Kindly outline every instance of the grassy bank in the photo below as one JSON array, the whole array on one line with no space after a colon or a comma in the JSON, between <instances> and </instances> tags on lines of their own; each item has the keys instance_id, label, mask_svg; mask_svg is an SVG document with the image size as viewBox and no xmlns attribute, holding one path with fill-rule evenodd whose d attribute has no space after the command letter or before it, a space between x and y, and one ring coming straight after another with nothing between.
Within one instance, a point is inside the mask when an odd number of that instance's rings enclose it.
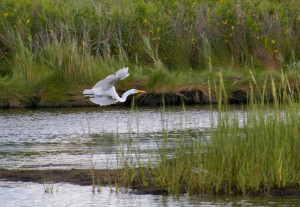
<instances>
[{"instance_id":1,"label":"grassy bank","mask_svg":"<svg viewBox=\"0 0 300 207\"><path fill-rule=\"evenodd\" d=\"M124 66L130 66L131 76L117 86L123 90L134 87L143 89L155 93L175 92L192 89L208 92L208 79L213 80L222 71L228 95L241 89L249 90L249 82L252 78L249 71L251 69L259 84L263 87L265 77L279 77L282 70L286 71L292 82L298 77L300 50L300 40L298 36L300 27L300 9L299 1L274 1L270 0L256 1L220 0L216 1L208 0L195 2L186 0L168 1L150 1L134 0L125 2L121 1L63 0L65 1L5 0L0 2L0 107L48 106L65 105L65 92L80 92L85 88L91 87L94 83Z\"/></svg>"}]
</instances>

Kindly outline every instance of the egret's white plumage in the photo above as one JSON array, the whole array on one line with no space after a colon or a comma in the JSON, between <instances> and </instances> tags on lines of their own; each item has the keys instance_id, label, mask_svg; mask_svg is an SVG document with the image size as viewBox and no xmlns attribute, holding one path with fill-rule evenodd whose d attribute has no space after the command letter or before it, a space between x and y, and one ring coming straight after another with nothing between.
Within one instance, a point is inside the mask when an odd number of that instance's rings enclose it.
<instances>
[{"instance_id":1,"label":"egret's white plumage","mask_svg":"<svg viewBox=\"0 0 300 207\"><path fill-rule=\"evenodd\" d=\"M114 74L108 76L104 79L98 82L94 85L92 89L86 89L83 91L83 95L89 97L92 102L101 106L110 105L110 104L114 104L117 102L125 102L128 96L137 93L147 93L144 91L133 89L126 91L120 98L115 89L114 85L117 81L122 80L129 76L128 69L130 68L126 67L121 69Z\"/></svg>"}]
</instances>

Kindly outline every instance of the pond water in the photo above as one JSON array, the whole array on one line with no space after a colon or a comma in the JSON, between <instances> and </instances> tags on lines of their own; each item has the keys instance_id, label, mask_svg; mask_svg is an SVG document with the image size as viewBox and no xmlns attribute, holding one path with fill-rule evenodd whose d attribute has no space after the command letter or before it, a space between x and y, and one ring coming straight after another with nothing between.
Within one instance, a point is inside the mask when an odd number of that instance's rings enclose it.
<instances>
[{"instance_id":1,"label":"pond water","mask_svg":"<svg viewBox=\"0 0 300 207\"><path fill-rule=\"evenodd\" d=\"M183 111L182 107L169 109L151 108L141 108L137 110L131 110L127 108L82 108L60 109L18 110L0 110L0 168L13 169L53 169L90 168L92 162L96 169L110 169L120 167L120 161L125 154L132 155L147 162L150 154L155 156L155 151L163 144L163 133L168 133L169 148L175 147L176 142L171 142L183 131L189 131L193 136L189 139L209 139L209 132L211 124L210 116L218 116L217 110L210 111L209 106L188 108ZM155 195L138 195L121 191L116 194L115 189L108 187L101 187L101 192L92 193L91 186L82 186L63 183L58 183L47 186L42 184L32 183L0 181L0 206L281 206L300 206L300 201L299 197L228 197L194 196L183 195L178 197ZM242 110L232 110L237 116L242 116ZM45 187L53 189L51 193L45 193Z\"/></svg>"},{"instance_id":2,"label":"pond water","mask_svg":"<svg viewBox=\"0 0 300 207\"><path fill-rule=\"evenodd\" d=\"M216 196L190 196L184 195L178 196L146 195L137 195L121 190L117 192L114 188L106 187L101 187L100 192L92 193L90 186L81 186L62 183L55 184L47 187L53 190L49 193L45 193L45 188L48 188L42 184L33 183L11 182L0 182L0 206L40 206L61 206L59 207L68 206L101 206L110 207L114 206L127 207L139 207L170 206L174 207L178 206L201 206L205 207L222 206L282 206L297 207L300 203L299 197L242 197L236 196L232 197Z\"/></svg>"},{"instance_id":3,"label":"pond water","mask_svg":"<svg viewBox=\"0 0 300 207\"><path fill-rule=\"evenodd\" d=\"M149 152L157 149L162 142L162 131L167 132L171 143L172 136L175 138L180 131L189 130L193 130L197 133L197 137L204 138L208 136L210 124L210 115L209 108L206 107L202 108L192 108L185 110L178 108L163 111L158 108L144 108L136 110L113 108L109 109L97 108L48 109L32 110L5 110L0 112L0 124L1 128L0 141L0 153L1 167L6 169L33 168L91 168L91 158L97 169L117 168L120 158L120 153L124 153L137 155L141 159L147 159Z\"/></svg>"}]
</instances>

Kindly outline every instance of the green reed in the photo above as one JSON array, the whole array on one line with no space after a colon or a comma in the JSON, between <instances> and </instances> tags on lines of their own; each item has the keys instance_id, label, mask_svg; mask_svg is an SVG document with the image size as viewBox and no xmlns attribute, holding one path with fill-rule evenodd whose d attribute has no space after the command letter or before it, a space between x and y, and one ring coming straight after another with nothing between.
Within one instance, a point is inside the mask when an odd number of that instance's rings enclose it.
<instances>
[{"instance_id":1,"label":"green reed","mask_svg":"<svg viewBox=\"0 0 300 207\"><path fill-rule=\"evenodd\" d=\"M17 49L12 43L16 37L10 36L8 30L16 31L24 42L24 46L39 51L39 44L51 41L50 36L53 34L63 41L69 41L68 34L81 46L90 48L93 55L97 54L107 61L114 56L118 57L123 62L134 62L137 56L139 61L148 64L160 65L163 61L166 66L175 67L180 66L184 68L202 68L213 69L213 65L232 65L249 67L263 65L269 68L278 68L281 63L286 64L299 62L299 40L298 35L300 22L298 1L284 1L256 0L252 1L230 0L209 0L201 1L177 0L173 2L165 1L156 1L132 0L124 2L117 1L97 0L56 1L44 0L39 1L31 0L5 0L0 3L0 32L1 36L0 43L0 58L12 57Z\"/></svg>"},{"instance_id":2,"label":"green reed","mask_svg":"<svg viewBox=\"0 0 300 207\"><path fill-rule=\"evenodd\" d=\"M217 89L219 104L217 108L218 116L211 116L211 122L210 135L208 139L204 139L200 133L183 130L179 127L175 146L171 151L168 145L170 138L168 131L162 131L163 144L158 146L158 157L149 153L149 163L136 162L135 169L130 168L131 180L148 180L143 184L166 188L170 194L177 194L183 191L193 194L207 193L212 194L224 194L241 193L245 195L249 193L267 192L271 190L285 188L300 188L300 160L299 156L300 144L300 124L299 113L300 105L298 101L299 93L296 89L292 88L286 76L282 74L280 84L275 85L273 77L266 81L265 87L259 92L260 96L255 96L254 93L249 94L249 100L240 113L231 112L231 106L227 104L224 92L223 77L219 76L220 85ZM267 97L272 96L273 103L269 103ZM138 174L142 170L148 174ZM270 90L265 89L270 83ZM256 80L252 78L254 86ZM210 107L211 113L214 107ZM165 112L163 108L162 117Z\"/></svg>"},{"instance_id":3,"label":"green reed","mask_svg":"<svg viewBox=\"0 0 300 207\"><path fill-rule=\"evenodd\" d=\"M173 92L183 87L193 87L208 90L202 84L207 82L207 78L213 76L221 70L232 79L242 74L242 78L231 82L224 77L224 83L227 90L232 90L251 79L248 72L250 68L254 73L273 73L264 69L274 69L277 73L281 68L287 71L299 71L300 66L299 62L300 46L298 37L300 25L299 1L281 1L259 0L250 1L232 0L211 0L199 1L179 0L173 1L135 0L125 1L91 0L62 1L40 0L2 0L0 6L0 107L5 107L60 104L64 105L65 91L79 92L122 67L129 66L134 79L126 80L129 85L143 85L148 91L161 92ZM5 92L7 88L21 95L13 98ZM13 85L9 84L12 80L21 84L28 90L23 90ZM258 85L262 85L258 79Z\"/></svg>"}]
</instances>

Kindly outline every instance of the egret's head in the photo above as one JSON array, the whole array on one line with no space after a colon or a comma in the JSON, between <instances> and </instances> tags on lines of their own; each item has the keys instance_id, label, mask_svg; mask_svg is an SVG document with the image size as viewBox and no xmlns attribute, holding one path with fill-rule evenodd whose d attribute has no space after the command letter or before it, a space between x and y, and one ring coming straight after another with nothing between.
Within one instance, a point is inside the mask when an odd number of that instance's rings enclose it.
<instances>
[{"instance_id":1,"label":"egret's head","mask_svg":"<svg viewBox=\"0 0 300 207\"><path fill-rule=\"evenodd\" d=\"M130 92L130 94L142 93L146 93L146 91L139 90L135 89L131 89Z\"/></svg>"}]
</instances>

